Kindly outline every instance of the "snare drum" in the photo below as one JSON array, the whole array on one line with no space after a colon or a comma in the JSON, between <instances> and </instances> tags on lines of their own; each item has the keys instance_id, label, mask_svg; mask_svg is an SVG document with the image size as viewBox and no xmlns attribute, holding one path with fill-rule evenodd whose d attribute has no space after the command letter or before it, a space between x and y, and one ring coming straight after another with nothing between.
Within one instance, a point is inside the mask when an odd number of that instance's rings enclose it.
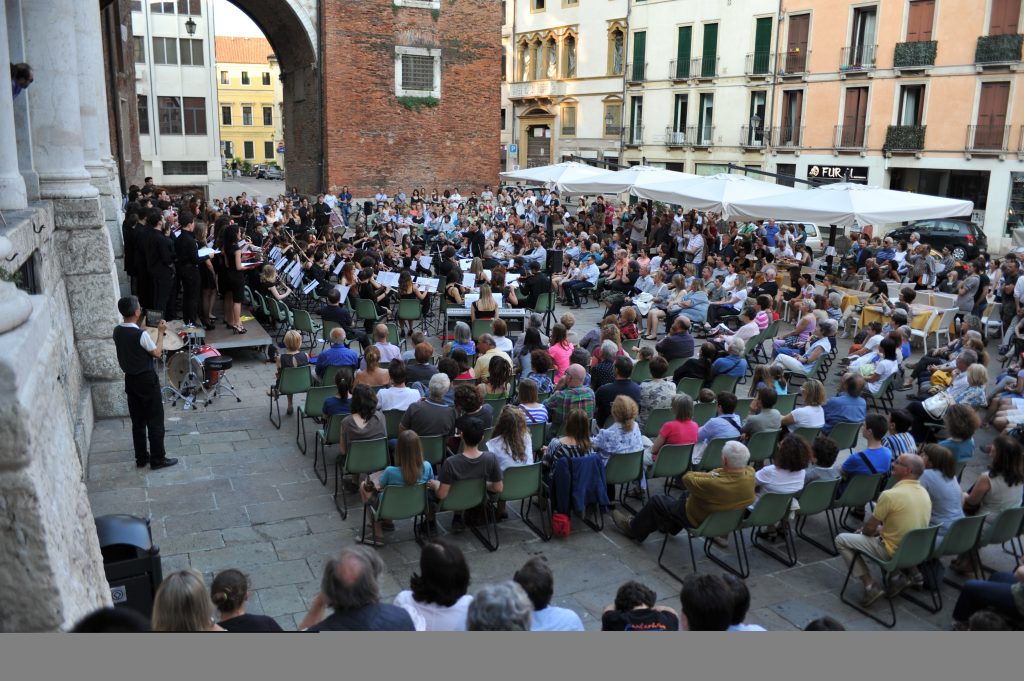
<instances>
[{"instance_id":1,"label":"snare drum","mask_svg":"<svg viewBox=\"0 0 1024 681\"><path fill-rule=\"evenodd\" d=\"M186 327L176 333L182 341L187 345L193 347L200 347L205 340L206 330L201 327Z\"/></svg>"}]
</instances>

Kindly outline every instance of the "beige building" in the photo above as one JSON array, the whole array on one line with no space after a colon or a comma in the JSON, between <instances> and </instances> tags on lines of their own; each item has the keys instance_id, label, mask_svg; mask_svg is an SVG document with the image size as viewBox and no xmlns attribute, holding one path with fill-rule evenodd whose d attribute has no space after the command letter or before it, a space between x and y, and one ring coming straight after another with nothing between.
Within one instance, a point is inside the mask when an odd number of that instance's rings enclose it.
<instances>
[{"instance_id":1,"label":"beige building","mask_svg":"<svg viewBox=\"0 0 1024 681\"><path fill-rule=\"evenodd\" d=\"M284 138L282 110L283 95L279 64L268 41L262 38L216 36L216 60L219 126L222 154L226 163L230 164L232 160L254 164L275 164L284 169Z\"/></svg>"}]
</instances>

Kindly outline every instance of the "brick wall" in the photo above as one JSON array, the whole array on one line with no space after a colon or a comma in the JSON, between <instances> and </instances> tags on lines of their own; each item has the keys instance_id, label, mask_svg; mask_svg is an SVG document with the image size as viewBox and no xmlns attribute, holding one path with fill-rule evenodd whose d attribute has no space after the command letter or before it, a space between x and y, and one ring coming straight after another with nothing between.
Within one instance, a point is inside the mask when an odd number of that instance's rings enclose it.
<instances>
[{"instance_id":1,"label":"brick wall","mask_svg":"<svg viewBox=\"0 0 1024 681\"><path fill-rule=\"evenodd\" d=\"M323 4L323 29L326 155L325 176L328 189L347 185L355 196L371 196L379 185L395 188L425 187L428 191L457 185L463 195L498 182L500 147L500 3L495 0L442 0L440 11L392 5L391 0L337 0ZM441 49L441 94L439 106L413 111L402 105L395 94L395 45Z\"/></svg>"}]
</instances>

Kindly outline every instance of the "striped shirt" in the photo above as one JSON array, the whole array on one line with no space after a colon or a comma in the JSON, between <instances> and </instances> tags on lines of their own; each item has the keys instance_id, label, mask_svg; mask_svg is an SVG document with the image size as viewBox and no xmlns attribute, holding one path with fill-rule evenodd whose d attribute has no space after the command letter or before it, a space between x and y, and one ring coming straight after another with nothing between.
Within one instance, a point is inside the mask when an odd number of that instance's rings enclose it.
<instances>
[{"instance_id":1,"label":"striped shirt","mask_svg":"<svg viewBox=\"0 0 1024 681\"><path fill-rule=\"evenodd\" d=\"M548 410L543 404L539 404L537 407L533 408L520 404L519 407L524 413L526 420L528 424L535 423L546 423L548 420Z\"/></svg>"},{"instance_id":2,"label":"striped shirt","mask_svg":"<svg viewBox=\"0 0 1024 681\"><path fill-rule=\"evenodd\" d=\"M886 435L882 441L882 445L889 448L892 452L894 460L903 454L915 454L917 451L917 444L913 436L910 432L905 432Z\"/></svg>"}]
</instances>

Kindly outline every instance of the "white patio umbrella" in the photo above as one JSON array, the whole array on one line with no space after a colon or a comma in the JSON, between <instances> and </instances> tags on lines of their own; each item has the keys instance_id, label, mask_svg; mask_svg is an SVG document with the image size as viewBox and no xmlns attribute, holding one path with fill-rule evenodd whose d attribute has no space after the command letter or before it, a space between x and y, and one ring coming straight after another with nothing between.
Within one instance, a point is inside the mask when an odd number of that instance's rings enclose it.
<instances>
[{"instance_id":1,"label":"white patio umbrella","mask_svg":"<svg viewBox=\"0 0 1024 681\"><path fill-rule=\"evenodd\" d=\"M635 166L617 171L604 171L599 175L573 182L563 182L564 191L569 193L592 194L619 194L654 184L674 181L679 182L696 179L700 176L648 166Z\"/></svg>"},{"instance_id":2,"label":"white patio umbrella","mask_svg":"<svg viewBox=\"0 0 1024 681\"><path fill-rule=\"evenodd\" d=\"M721 213L727 220L732 214L732 204L737 201L756 199L791 193L797 191L785 186L753 179L743 175L731 174L718 174L682 182L673 181L650 184L634 188L633 193L640 198L681 205L687 208Z\"/></svg>"},{"instance_id":3,"label":"white patio umbrella","mask_svg":"<svg viewBox=\"0 0 1024 681\"><path fill-rule=\"evenodd\" d=\"M969 201L879 188L851 183L836 183L802 191L732 202L731 214L734 218L749 219L772 218L844 226L893 223L923 219L968 216L973 212L973 203Z\"/></svg>"},{"instance_id":4,"label":"white patio umbrella","mask_svg":"<svg viewBox=\"0 0 1024 681\"><path fill-rule=\"evenodd\" d=\"M501 173L500 175L504 180L530 182L556 188L563 193L562 183L570 181L580 181L606 173L606 170L598 168L580 162L562 162L562 163Z\"/></svg>"}]
</instances>

